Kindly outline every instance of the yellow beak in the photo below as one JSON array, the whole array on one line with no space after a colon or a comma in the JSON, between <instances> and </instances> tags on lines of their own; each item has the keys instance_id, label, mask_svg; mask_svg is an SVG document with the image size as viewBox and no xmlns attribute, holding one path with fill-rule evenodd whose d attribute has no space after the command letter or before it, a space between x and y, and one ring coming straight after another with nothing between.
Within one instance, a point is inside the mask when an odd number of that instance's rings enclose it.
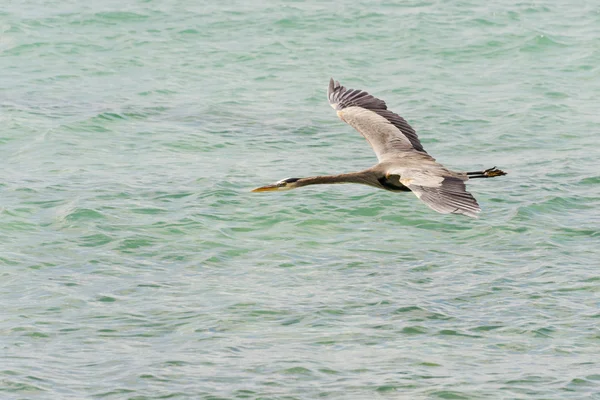
<instances>
[{"instance_id":1,"label":"yellow beak","mask_svg":"<svg viewBox=\"0 0 600 400\"><path fill-rule=\"evenodd\" d=\"M268 186L259 187L252 190L252 192L262 192L271 191L275 191L279 189L279 186L275 185L266 185Z\"/></svg>"}]
</instances>

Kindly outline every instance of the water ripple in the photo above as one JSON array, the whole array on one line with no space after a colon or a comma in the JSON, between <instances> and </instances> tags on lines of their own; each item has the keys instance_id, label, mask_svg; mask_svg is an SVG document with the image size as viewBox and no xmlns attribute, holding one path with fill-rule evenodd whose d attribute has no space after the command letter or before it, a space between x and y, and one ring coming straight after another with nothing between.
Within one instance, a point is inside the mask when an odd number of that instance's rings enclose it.
<instances>
[{"instance_id":1,"label":"water ripple","mask_svg":"<svg viewBox=\"0 0 600 400\"><path fill-rule=\"evenodd\" d=\"M2 155L0 246L3 358L0 374L2 398L79 398L310 399L321 397L345 399L394 398L486 399L491 398L594 398L600 391L598 368L598 252L600 191L597 166L598 14L592 3L576 6L551 0L542 4L420 1L347 3L342 9L323 3L246 3L142 2L125 7L116 1L55 3L49 1L8 4L1 13L0 48L3 58L0 144ZM330 76L378 95L414 126L428 151L448 167L460 170L498 165L510 173L504 178L468 183L483 210L479 220L435 214L409 193L397 194L351 185L323 186L261 196L249 191L254 187L284 178L361 170L377 162L365 140L336 117L326 103L325 88Z\"/></svg>"}]
</instances>

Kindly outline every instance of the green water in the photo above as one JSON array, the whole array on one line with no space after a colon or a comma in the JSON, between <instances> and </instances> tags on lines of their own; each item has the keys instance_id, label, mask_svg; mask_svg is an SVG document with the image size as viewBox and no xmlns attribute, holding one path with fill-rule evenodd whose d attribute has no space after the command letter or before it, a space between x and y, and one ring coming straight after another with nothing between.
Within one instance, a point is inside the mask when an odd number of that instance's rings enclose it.
<instances>
[{"instance_id":1,"label":"green water","mask_svg":"<svg viewBox=\"0 0 600 400\"><path fill-rule=\"evenodd\" d=\"M600 9L592 2L435 1L222 1L87 1L26 0L4 3L0 10L0 394L2 399L486 399L600 399L600 174L599 169ZM330 78L377 95L414 126L426 150L450 168L467 171L496 166L510 173L505 177L468 183L483 210L480 219L436 214L410 193L397 194L354 185L321 186L274 194L249 193L251 188L284 178L361 170L377 162L364 138L337 118L324 96Z\"/></svg>"}]
</instances>

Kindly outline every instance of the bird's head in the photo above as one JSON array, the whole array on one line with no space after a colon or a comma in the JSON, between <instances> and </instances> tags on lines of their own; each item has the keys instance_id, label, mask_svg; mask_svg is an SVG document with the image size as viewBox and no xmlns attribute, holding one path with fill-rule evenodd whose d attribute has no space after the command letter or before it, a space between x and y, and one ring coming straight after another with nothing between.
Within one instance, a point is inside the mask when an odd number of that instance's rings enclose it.
<instances>
[{"instance_id":1,"label":"bird's head","mask_svg":"<svg viewBox=\"0 0 600 400\"><path fill-rule=\"evenodd\" d=\"M287 178L279 181L274 184L260 187L253 189L252 192L278 191L281 191L293 189L297 187L297 181L301 178Z\"/></svg>"}]
</instances>

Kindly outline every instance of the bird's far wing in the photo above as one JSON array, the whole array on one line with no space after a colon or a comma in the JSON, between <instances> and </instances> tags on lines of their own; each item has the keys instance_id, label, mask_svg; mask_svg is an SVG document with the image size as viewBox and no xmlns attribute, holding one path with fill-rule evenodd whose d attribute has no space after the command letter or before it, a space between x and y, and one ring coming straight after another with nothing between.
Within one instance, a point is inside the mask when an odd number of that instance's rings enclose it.
<instances>
[{"instance_id":1,"label":"bird's far wing","mask_svg":"<svg viewBox=\"0 0 600 400\"><path fill-rule=\"evenodd\" d=\"M362 134L372 147L381 162L387 156L401 155L406 152L419 152L426 153L422 146L414 129L400 116L388 110L384 101L376 98L364 91L359 90L347 89L331 78L328 90L328 97L330 105L336 110L339 117Z\"/></svg>"},{"instance_id":2,"label":"bird's far wing","mask_svg":"<svg viewBox=\"0 0 600 400\"><path fill-rule=\"evenodd\" d=\"M461 214L476 218L478 214L481 210L476 200L471 193L467 192L464 181L468 178L454 175L447 170L440 164L434 162L424 168L401 168L393 167L388 170L388 177L391 178L397 174L399 182L406 186L422 201L432 209L440 213L445 214L451 213L456 214Z\"/></svg>"}]
</instances>

